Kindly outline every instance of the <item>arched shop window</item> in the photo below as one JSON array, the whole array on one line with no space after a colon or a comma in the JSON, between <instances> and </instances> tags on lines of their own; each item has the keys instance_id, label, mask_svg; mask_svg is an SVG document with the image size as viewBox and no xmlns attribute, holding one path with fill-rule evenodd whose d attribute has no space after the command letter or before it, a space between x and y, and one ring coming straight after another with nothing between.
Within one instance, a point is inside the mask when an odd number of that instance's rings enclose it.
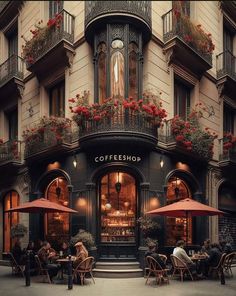
<instances>
[{"instance_id":1,"label":"arched shop window","mask_svg":"<svg viewBox=\"0 0 236 296\"><path fill-rule=\"evenodd\" d=\"M130 96L137 99L142 93L142 37L143 39L142 32L136 31L130 24L107 24L106 28L102 29L96 33L94 37L95 85L95 91L94 89L95 97L101 104L105 98L111 97L119 99L126 98Z\"/></svg>"},{"instance_id":2,"label":"arched shop window","mask_svg":"<svg viewBox=\"0 0 236 296\"><path fill-rule=\"evenodd\" d=\"M182 239L189 244L193 243L192 242L192 218L188 218L188 222L186 218L185 218L166 217L166 245L170 245L171 246L175 245L178 240ZM177 177L173 177L168 181L167 194L167 204L171 204L183 199L187 198L191 198L191 194L190 190L185 181ZM188 229L188 239L187 236L187 227Z\"/></svg>"},{"instance_id":3,"label":"arched shop window","mask_svg":"<svg viewBox=\"0 0 236 296\"><path fill-rule=\"evenodd\" d=\"M57 247L64 240L69 240L69 213L48 213L45 217L45 236L48 241L56 243ZM67 186L67 180L62 177L58 177L50 183L46 189L46 195L45 193L46 198L53 202L57 203L64 206L69 206L69 194Z\"/></svg>"},{"instance_id":4,"label":"arched shop window","mask_svg":"<svg viewBox=\"0 0 236 296\"><path fill-rule=\"evenodd\" d=\"M9 252L13 246L15 241L15 239L11 239L11 234L10 236L11 231L11 227L16 224L19 223L19 213L15 212L5 212L8 210L13 207L15 207L19 205L20 199L19 194L15 191L11 191L6 194L6 195L4 199L4 209L3 207L4 213L4 248L3 248L5 252Z\"/></svg>"},{"instance_id":5,"label":"arched shop window","mask_svg":"<svg viewBox=\"0 0 236 296\"><path fill-rule=\"evenodd\" d=\"M135 231L136 219L137 218L136 211L137 207L136 196L136 183L134 178L130 175L126 173L117 171L116 172L109 173L102 177L100 183L100 192L101 230L100 239L101 243L118 242L125 242L134 243L136 235Z\"/></svg>"}]
</instances>

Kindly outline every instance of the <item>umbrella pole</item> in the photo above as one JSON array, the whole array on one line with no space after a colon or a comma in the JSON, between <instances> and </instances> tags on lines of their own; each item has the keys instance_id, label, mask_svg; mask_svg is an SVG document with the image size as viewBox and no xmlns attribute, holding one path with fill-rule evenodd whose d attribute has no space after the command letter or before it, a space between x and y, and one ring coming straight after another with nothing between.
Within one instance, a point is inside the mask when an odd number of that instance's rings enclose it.
<instances>
[{"instance_id":1,"label":"umbrella pole","mask_svg":"<svg viewBox=\"0 0 236 296\"><path fill-rule=\"evenodd\" d=\"M186 241L186 246L188 246L188 218L189 214L188 216L188 211L186 211L186 238L187 236Z\"/></svg>"}]
</instances>

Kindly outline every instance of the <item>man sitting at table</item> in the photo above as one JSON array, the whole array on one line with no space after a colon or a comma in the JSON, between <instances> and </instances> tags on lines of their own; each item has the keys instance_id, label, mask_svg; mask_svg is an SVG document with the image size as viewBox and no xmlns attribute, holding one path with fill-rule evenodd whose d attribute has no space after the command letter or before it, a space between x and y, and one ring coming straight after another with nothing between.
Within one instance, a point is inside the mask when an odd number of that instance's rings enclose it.
<instances>
[{"instance_id":1,"label":"man sitting at table","mask_svg":"<svg viewBox=\"0 0 236 296\"><path fill-rule=\"evenodd\" d=\"M174 255L183 261L187 266L193 275L196 274L196 266L195 264L187 254L185 250L184 249L185 244L184 240L179 240L178 242L177 240L176 246L173 251L173 255Z\"/></svg>"},{"instance_id":2,"label":"man sitting at table","mask_svg":"<svg viewBox=\"0 0 236 296\"><path fill-rule=\"evenodd\" d=\"M56 264L50 263L50 260L57 255L56 254L55 252L50 252L51 246L49 242L45 241L44 240L42 247L38 252L38 256L41 262L42 266L48 270L49 275L51 282L52 280L52 278L57 275L58 271L60 268L60 266Z\"/></svg>"},{"instance_id":3,"label":"man sitting at table","mask_svg":"<svg viewBox=\"0 0 236 296\"><path fill-rule=\"evenodd\" d=\"M161 258L158 254L157 251L158 245L153 242L150 242L148 245L148 251L146 251L145 255L145 259L148 256L150 256L154 258L158 263L161 267L163 269L167 268L166 267L165 264Z\"/></svg>"},{"instance_id":4,"label":"man sitting at table","mask_svg":"<svg viewBox=\"0 0 236 296\"><path fill-rule=\"evenodd\" d=\"M209 269L212 267L216 267L218 265L222 255L219 244L215 243L212 243L211 245L211 249L209 253L209 257L206 260L206 265L205 276L208 276Z\"/></svg>"},{"instance_id":5,"label":"man sitting at table","mask_svg":"<svg viewBox=\"0 0 236 296\"><path fill-rule=\"evenodd\" d=\"M211 249L211 244L210 239L206 239L205 241L204 239L203 245L200 251L201 253L207 255L208 257Z\"/></svg>"}]
</instances>

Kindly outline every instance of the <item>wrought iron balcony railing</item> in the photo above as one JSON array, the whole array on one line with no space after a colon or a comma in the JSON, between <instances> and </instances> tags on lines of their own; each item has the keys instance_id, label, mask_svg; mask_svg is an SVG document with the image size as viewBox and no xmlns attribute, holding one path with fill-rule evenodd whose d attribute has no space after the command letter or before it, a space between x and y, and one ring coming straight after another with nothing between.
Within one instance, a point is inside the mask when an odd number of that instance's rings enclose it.
<instances>
[{"instance_id":1,"label":"wrought iron balcony railing","mask_svg":"<svg viewBox=\"0 0 236 296\"><path fill-rule=\"evenodd\" d=\"M178 38L188 46L197 54L202 58L208 63L211 65L212 63L212 56L211 52L207 53L203 50L200 49L205 47L203 43L207 40L193 40L197 37L195 36L191 36L192 33L196 32L197 29L194 24L192 24L190 20L187 16L180 14L178 16L178 12L175 11L175 9L171 9L171 10L162 16L163 20L163 34L164 42L166 42L176 37ZM198 34L199 36L200 38L200 34ZM198 46L195 45L198 44ZM199 45L202 44L202 46Z\"/></svg>"},{"instance_id":2,"label":"wrought iron balcony railing","mask_svg":"<svg viewBox=\"0 0 236 296\"><path fill-rule=\"evenodd\" d=\"M21 57L14 55L11 56L11 57L7 59L4 63L0 65L0 87L4 84L9 80L14 77L21 79L23 79L23 60Z\"/></svg>"},{"instance_id":3,"label":"wrought iron balcony railing","mask_svg":"<svg viewBox=\"0 0 236 296\"><path fill-rule=\"evenodd\" d=\"M235 163L236 163L236 145L232 144L228 145L229 143L226 142L224 138L220 139L219 140L219 161L231 161ZM230 147L231 146L233 147Z\"/></svg>"},{"instance_id":4,"label":"wrought iron balcony railing","mask_svg":"<svg viewBox=\"0 0 236 296\"><path fill-rule=\"evenodd\" d=\"M15 140L11 140L3 143L0 143L0 165L3 163L11 161L14 162L21 162L22 157L21 156L21 141Z\"/></svg>"},{"instance_id":5,"label":"wrought iron balcony railing","mask_svg":"<svg viewBox=\"0 0 236 296\"><path fill-rule=\"evenodd\" d=\"M129 110L122 108L124 107L119 107L119 108L112 117L107 118L105 117L98 121L86 121L81 127L80 125L79 139L81 139L88 136L99 137L119 134L125 136L126 134L139 137L151 137L155 141L157 141L157 126L151 121L147 118L140 114L135 114Z\"/></svg>"},{"instance_id":6,"label":"wrought iron balcony railing","mask_svg":"<svg viewBox=\"0 0 236 296\"><path fill-rule=\"evenodd\" d=\"M217 77L218 79L226 75L228 75L235 80L236 80L236 57L229 51L227 50L217 55Z\"/></svg>"},{"instance_id":7,"label":"wrought iron balcony railing","mask_svg":"<svg viewBox=\"0 0 236 296\"><path fill-rule=\"evenodd\" d=\"M60 42L64 40L69 42L69 43L73 44L74 40L74 16L64 10L62 10L59 14L61 17L61 21L59 26L54 26L54 27L47 30L43 39L34 43L29 53L27 53L27 56L30 56L31 62L26 58L27 69L28 68L43 56ZM35 40L37 39L36 37Z\"/></svg>"},{"instance_id":8,"label":"wrought iron balcony railing","mask_svg":"<svg viewBox=\"0 0 236 296\"><path fill-rule=\"evenodd\" d=\"M121 13L126 14L133 15L140 19L144 22L151 28L151 1L85 1L85 27L87 27L91 21L98 18L102 15L111 15L115 13Z\"/></svg>"},{"instance_id":9,"label":"wrought iron balcony railing","mask_svg":"<svg viewBox=\"0 0 236 296\"><path fill-rule=\"evenodd\" d=\"M52 127L49 126L44 128L43 127L43 131L38 131L32 136L25 140L25 155L24 153L25 158L28 158L37 154L44 152L48 153L50 151L54 152L53 148L58 147L62 147L63 145L67 146L69 145L75 140L75 136L70 127L65 129L59 133Z\"/></svg>"},{"instance_id":10,"label":"wrought iron balcony railing","mask_svg":"<svg viewBox=\"0 0 236 296\"><path fill-rule=\"evenodd\" d=\"M12 1L0 1L0 14L4 9L4 8Z\"/></svg>"}]
</instances>

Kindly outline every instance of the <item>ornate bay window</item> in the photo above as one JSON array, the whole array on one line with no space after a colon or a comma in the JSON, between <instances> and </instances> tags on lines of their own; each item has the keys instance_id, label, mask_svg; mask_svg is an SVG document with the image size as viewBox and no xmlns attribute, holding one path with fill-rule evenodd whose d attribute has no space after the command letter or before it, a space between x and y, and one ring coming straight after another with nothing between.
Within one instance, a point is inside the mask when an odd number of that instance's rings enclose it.
<instances>
[{"instance_id":1,"label":"ornate bay window","mask_svg":"<svg viewBox=\"0 0 236 296\"><path fill-rule=\"evenodd\" d=\"M95 97L98 102L103 102L105 98L110 97L116 98L118 99L130 96L137 98L142 94L142 67L143 57L142 53L143 39L142 32L137 30L129 24L107 24L105 28L101 29L94 37L94 54L95 76Z\"/></svg>"}]
</instances>

